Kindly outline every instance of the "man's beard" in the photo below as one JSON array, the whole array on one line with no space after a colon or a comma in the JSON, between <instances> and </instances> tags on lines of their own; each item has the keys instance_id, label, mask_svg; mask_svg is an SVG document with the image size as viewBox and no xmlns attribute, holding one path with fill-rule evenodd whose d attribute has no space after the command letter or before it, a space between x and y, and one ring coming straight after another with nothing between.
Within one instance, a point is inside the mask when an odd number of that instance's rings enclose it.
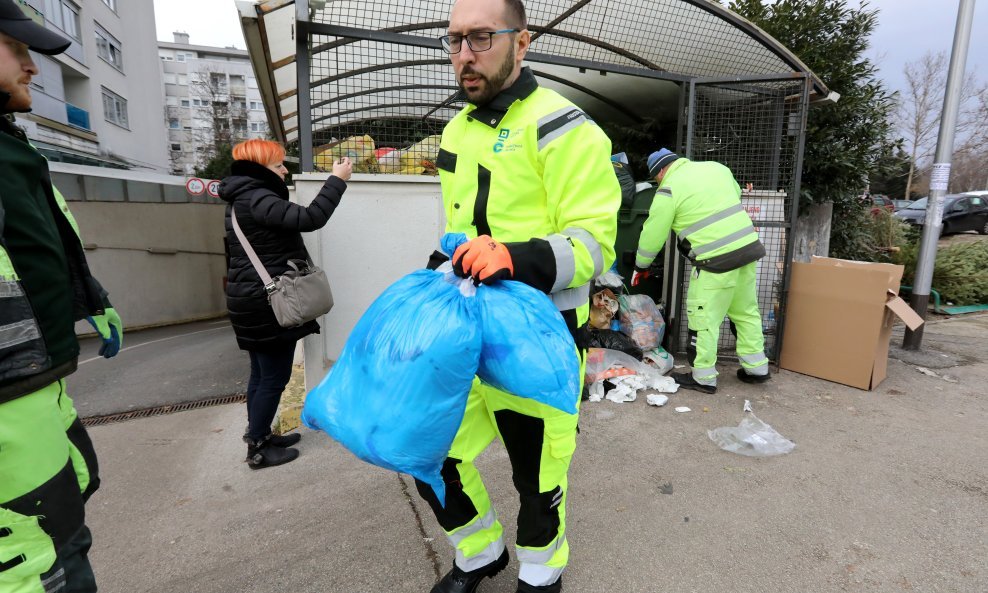
<instances>
[{"instance_id":1,"label":"man's beard","mask_svg":"<svg viewBox=\"0 0 988 593\"><path fill-rule=\"evenodd\" d=\"M460 75L461 79L459 85L461 89L466 95L469 101L478 107L486 106L495 96L501 92L504 84L513 72L515 63L513 52L509 52L500 66L493 76L489 78L468 67L463 70ZM462 81L462 76L466 74L472 74L480 76L485 83L479 93L472 95L467 91Z\"/></svg>"}]
</instances>

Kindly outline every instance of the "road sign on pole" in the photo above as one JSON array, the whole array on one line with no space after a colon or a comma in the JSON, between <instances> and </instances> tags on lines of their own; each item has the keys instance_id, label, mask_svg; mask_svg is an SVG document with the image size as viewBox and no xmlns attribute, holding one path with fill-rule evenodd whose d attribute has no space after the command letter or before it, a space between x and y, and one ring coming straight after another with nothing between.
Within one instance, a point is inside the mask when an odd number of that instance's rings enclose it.
<instances>
[{"instance_id":1,"label":"road sign on pole","mask_svg":"<svg viewBox=\"0 0 988 593\"><path fill-rule=\"evenodd\" d=\"M187 180L186 187L188 193L196 196L200 195L204 192L206 188L206 184L203 180L199 178L194 177Z\"/></svg>"}]
</instances>

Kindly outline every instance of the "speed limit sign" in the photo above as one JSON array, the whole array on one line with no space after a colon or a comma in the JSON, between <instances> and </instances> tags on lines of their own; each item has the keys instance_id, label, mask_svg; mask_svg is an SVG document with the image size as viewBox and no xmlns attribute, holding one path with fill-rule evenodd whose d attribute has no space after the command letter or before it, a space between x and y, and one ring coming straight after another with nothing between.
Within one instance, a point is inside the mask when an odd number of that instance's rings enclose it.
<instances>
[{"instance_id":1,"label":"speed limit sign","mask_svg":"<svg viewBox=\"0 0 988 593\"><path fill-rule=\"evenodd\" d=\"M220 182L219 180L210 180L206 186L206 191L208 195L214 198L218 198L219 196L218 189Z\"/></svg>"},{"instance_id":2,"label":"speed limit sign","mask_svg":"<svg viewBox=\"0 0 988 593\"><path fill-rule=\"evenodd\" d=\"M206 188L206 184L202 179L193 177L187 180L186 187L187 191L192 195L200 195L204 192Z\"/></svg>"}]
</instances>

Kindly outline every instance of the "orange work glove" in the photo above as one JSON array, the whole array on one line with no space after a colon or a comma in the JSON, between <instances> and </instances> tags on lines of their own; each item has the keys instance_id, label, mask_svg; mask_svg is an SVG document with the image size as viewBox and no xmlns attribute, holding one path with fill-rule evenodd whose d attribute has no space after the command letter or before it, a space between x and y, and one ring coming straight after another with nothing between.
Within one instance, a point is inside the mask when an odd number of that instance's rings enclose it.
<instances>
[{"instance_id":1,"label":"orange work glove","mask_svg":"<svg viewBox=\"0 0 988 593\"><path fill-rule=\"evenodd\" d=\"M511 256L506 246L487 235L482 235L461 245L454 252L452 261L455 273L461 277L471 276L476 284L484 283L489 284L504 279L510 279L514 272Z\"/></svg>"}]
</instances>

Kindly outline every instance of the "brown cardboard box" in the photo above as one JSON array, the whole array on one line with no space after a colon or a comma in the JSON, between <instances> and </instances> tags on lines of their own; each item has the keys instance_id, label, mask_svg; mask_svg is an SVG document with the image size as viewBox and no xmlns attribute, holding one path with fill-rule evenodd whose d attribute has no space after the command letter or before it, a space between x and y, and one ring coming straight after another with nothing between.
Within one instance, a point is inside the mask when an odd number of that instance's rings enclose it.
<instances>
[{"instance_id":1,"label":"brown cardboard box","mask_svg":"<svg viewBox=\"0 0 988 593\"><path fill-rule=\"evenodd\" d=\"M886 376L889 345L892 327L896 316L914 330L924 322L897 294L904 269L899 265L871 263L825 258L813 258L810 264L794 263L787 305L783 346L780 361L781 368L868 390L876 388Z\"/></svg>"}]
</instances>

